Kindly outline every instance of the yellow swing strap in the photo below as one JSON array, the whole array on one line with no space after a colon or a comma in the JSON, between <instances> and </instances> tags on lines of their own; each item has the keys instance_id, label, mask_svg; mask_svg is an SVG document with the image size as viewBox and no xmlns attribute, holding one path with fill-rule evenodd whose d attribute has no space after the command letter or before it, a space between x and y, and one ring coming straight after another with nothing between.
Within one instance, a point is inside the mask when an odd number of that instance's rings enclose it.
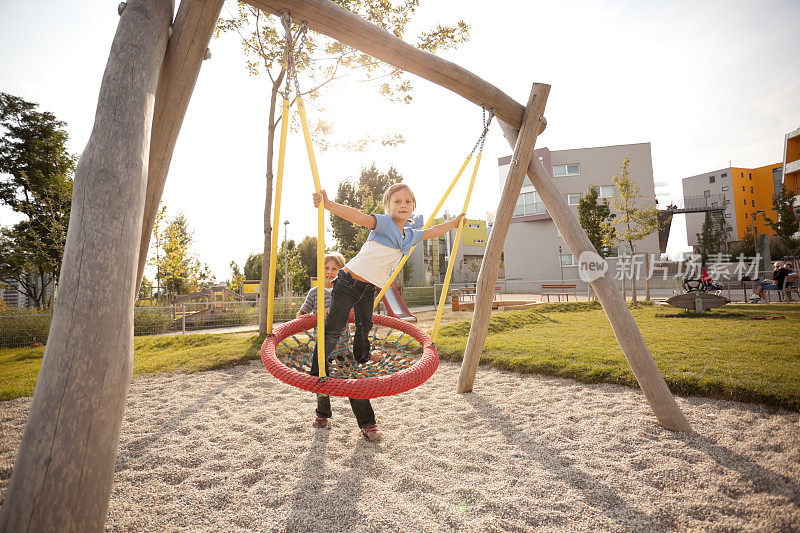
<instances>
[{"instance_id":1,"label":"yellow swing strap","mask_svg":"<svg viewBox=\"0 0 800 533\"><path fill-rule=\"evenodd\" d=\"M326 376L325 367L325 289L324 285L325 281L324 256L325 252L324 233L325 229L324 220L324 205L321 201L318 207L317 267L317 351L320 377ZM298 91L297 98L298 110L300 117L316 192L321 194L321 186L308 124L303 100Z\"/></svg>"},{"instance_id":2,"label":"yellow swing strap","mask_svg":"<svg viewBox=\"0 0 800 533\"><path fill-rule=\"evenodd\" d=\"M440 298L435 321L431 336L431 340L435 343L438 337L438 332L444 308L447 293L455 262L454 260L460 244L463 228L466 218L461 219L451 251L445 278ZM462 212L466 212L468 208L481 159L482 153L479 152L476 158L474 168L469 187L463 206Z\"/></svg>"},{"instance_id":3,"label":"yellow swing strap","mask_svg":"<svg viewBox=\"0 0 800 533\"><path fill-rule=\"evenodd\" d=\"M302 98L295 66L305 41L307 29L307 23L303 21L294 40L300 40L296 50L292 54L291 18L289 12L285 11L280 14L286 34L286 91L288 95L290 80L294 82L297 106L300 118L316 193L321 193L321 185L303 99ZM324 260L325 250L324 233L325 229L324 220L324 203L320 202L318 209L317 264L317 352L319 367L319 377L326 377L325 362L325 289Z\"/></svg>"},{"instance_id":4,"label":"yellow swing strap","mask_svg":"<svg viewBox=\"0 0 800 533\"><path fill-rule=\"evenodd\" d=\"M433 223L436 216L452 190L457 183L472 157L472 154L469 154L445 193L433 211L428 220L422 228L423 231L429 228ZM375 299L374 308L378 306L381 300L393 282L400 272L410 256L415 251L417 244L409 250L409 255L404 255L387 282Z\"/></svg>"},{"instance_id":5,"label":"yellow swing strap","mask_svg":"<svg viewBox=\"0 0 800 533\"><path fill-rule=\"evenodd\" d=\"M283 173L284 169L286 143L289 118L289 100L284 96L283 103L283 108L281 122L281 129L279 149L278 166L276 180L275 202L273 210L273 220L271 234L271 239L269 277L269 283L267 296L268 300L267 329L268 334L272 334L274 313L274 304L275 282L277 263L278 233L277 229L280 223L280 211Z\"/></svg>"},{"instance_id":6,"label":"yellow swing strap","mask_svg":"<svg viewBox=\"0 0 800 533\"><path fill-rule=\"evenodd\" d=\"M488 129L491 122L494 116L494 109L490 110L488 121L486 118L486 109L482 106L483 115L482 118L483 127L482 132L465 161L434 210L427 222L423 227L423 231L431 226L440 209L465 170L476 150L482 151ZM400 272L410 256L416 248L414 245L410 250L408 255L404 255L387 282L375 299L374 308L376 308L387 291Z\"/></svg>"}]
</instances>

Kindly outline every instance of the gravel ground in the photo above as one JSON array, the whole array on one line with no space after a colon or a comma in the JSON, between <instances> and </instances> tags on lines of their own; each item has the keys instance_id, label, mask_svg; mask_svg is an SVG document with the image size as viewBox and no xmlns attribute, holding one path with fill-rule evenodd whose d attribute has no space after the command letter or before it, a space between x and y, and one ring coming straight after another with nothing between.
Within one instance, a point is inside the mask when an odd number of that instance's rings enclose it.
<instances>
[{"instance_id":1,"label":"gravel ground","mask_svg":"<svg viewBox=\"0 0 800 533\"><path fill-rule=\"evenodd\" d=\"M107 522L108 531L690 531L797 531L800 527L800 414L753 405L696 398L677 398L697 434L672 433L658 426L641 392L613 385L585 385L568 380L479 368L474 394L454 394L459 366L446 362L425 385L402 395L372 401L385 437L379 444L361 438L347 400L335 398L332 429L312 429L314 396L278 382L257 362L219 371L144 377L133 382L127 406ZM31 399L0 402L0 499L5 492Z\"/></svg>"}]
</instances>

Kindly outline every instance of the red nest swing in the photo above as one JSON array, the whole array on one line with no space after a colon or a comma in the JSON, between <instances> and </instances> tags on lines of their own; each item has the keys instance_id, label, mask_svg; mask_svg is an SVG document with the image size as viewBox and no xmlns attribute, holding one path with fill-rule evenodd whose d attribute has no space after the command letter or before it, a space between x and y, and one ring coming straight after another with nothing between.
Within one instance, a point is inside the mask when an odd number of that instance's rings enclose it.
<instances>
[{"instance_id":1,"label":"red nest swing","mask_svg":"<svg viewBox=\"0 0 800 533\"><path fill-rule=\"evenodd\" d=\"M429 335L417 327L394 317L375 314L372 319L375 325L401 332L399 339L388 335L382 338L372 338L372 349L383 351L385 360L379 364L367 363L355 369L355 378L336 377L336 370L332 367L331 376L322 378L311 375L304 370L302 363L310 361L311 353L310 342L298 341L305 349L278 350L281 343L291 338L297 341L296 333L307 332L316 325L317 315L309 315L285 323L275 328L273 334L267 337L261 348L261 359L268 371L278 379L292 386L316 393L360 399L367 399L398 394L419 386L433 375L439 364L438 352ZM421 347L421 357L415 358L409 349L411 338ZM401 342L405 336L410 337L409 342ZM354 319L351 313L350 322Z\"/></svg>"}]
</instances>

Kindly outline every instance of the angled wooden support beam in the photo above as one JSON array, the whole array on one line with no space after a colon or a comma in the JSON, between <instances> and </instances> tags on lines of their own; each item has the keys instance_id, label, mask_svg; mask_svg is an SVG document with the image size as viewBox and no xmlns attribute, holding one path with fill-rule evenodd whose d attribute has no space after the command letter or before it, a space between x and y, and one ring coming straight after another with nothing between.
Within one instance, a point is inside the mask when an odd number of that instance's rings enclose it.
<instances>
[{"instance_id":1,"label":"angled wooden support beam","mask_svg":"<svg viewBox=\"0 0 800 533\"><path fill-rule=\"evenodd\" d=\"M103 531L111 490L121 424L132 371L133 355L133 309L147 173L150 132L157 81L166 48L173 9L172 0L128 0L120 19L102 81L93 131L76 168L70 219L59 286L59 294L31 408L0 517L0 531Z\"/></svg>"},{"instance_id":2,"label":"angled wooden support beam","mask_svg":"<svg viewBox=\"0 0 800 533\"><path fill-rule=\"evenodd\" d=\"M667 429L677 431L692 432L691 427L668 388L647 347L639 329L619 291L615 285L611 273L607 271L601 276L590 283L596 293L612 326L613 331L638 383L661 425ZM569 208L552 178L537 157L533 157L528 165L527 174L563 237L572 254L582 262L587 258L599 257L578 221L573 211ZM510 145L515 146L519 133L516 129L500 121L501 128Z\"/></svg>"},{"instance_id":3,"label":"angled wooden support beam","mask_svg":"<svg viewBox=\"0 0 800 533\"><path fill-rule=\"evenodd\" d=\"M143 223L140 241L140 251L137 275L137 288L141 283L154 222L156 217L177 138L211 38L223 4L224 0L182 0L173 25L157 88L150 149L149 170Z\"/></svg>"},{"instance_id":4,"label":"angled wooden support beam","mask_svg":"<svg viewBox=\"0 0 800 533\"><path fill-rule=\"evenodd\" d=\"M306 21L310 29L333 38L338 41L410 73L417 75L452 91L478 105L494 108L496 117L518 129L521 125L525 108L499 89L467 70L451 62L419 49L329 0L244 0L250 4L266 12L276 15L287 9L295 22Z\"/></svg>"},{"instance_id":5,"label":"angled wooden support beam","mask_svg":"<svg viewBox=\"0 0 800 533\"><path fill-rule=\"evenodd\" d=\"M471 391L485 342L492 306L495 285L499 268L501 255L512 216L530 161L534 154L534 148L550 89L549 84L533 84L512 158L512 162L497 209L495 221L490 234L478 278L473 317L456 391L460 393Z\"/></svg>"}]
</instances>

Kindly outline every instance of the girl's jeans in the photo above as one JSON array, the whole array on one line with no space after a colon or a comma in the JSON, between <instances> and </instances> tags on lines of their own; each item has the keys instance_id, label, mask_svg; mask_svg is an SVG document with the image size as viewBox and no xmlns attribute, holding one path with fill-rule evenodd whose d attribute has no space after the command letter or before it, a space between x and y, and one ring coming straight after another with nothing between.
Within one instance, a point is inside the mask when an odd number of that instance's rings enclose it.
<instances>
[{"instance_id":1,"label":"girl's jeans","mask_svg":"<svg viewBox=\"0 0 800 533\"><path fill-rule=\"evenodd\" d=\"M376 286L357 280L341 269L333 283L330 309L326 318L325 329L325 355L332 353L348 321L350 310L353 308L356 328L353 338L353 354L356 361L362 364L369 359L370 348L369 335L373 325L372 317ZM351 398L350 403L360 428L375 424L375 416L369 400ZM316 414L320 417L330 418L332 414L329 395L318 395ZM317 353L315 348L310 374L319 377L319 367ZM328 356L325 360L326 376L328 372Z\"/></svg>"}]
</instances>

